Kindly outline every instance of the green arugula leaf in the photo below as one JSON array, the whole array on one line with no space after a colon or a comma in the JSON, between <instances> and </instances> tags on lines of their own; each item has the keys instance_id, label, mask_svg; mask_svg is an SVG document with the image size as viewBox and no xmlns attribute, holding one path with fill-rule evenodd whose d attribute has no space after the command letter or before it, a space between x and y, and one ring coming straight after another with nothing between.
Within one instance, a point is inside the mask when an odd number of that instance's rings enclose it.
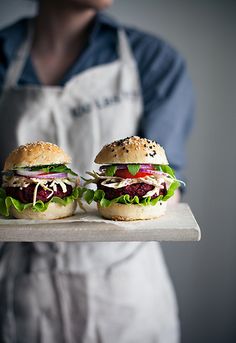
<instances>
[{"instance_id":1,"label":"green arugula leaf","mask_svg":"<svg viewBox=\"0 0 236 343\"><path fill-rule=\"evenodd\" d=\"M71 170L71 169L64 165L56 165L58 166L51 165L53 166L49 166L49 172L56 173L66 173L76 176L79 175Z\"/></svg>"},{"instance_id":2,"label":"green arugula leaf","mask_svg":"<svg viewBox=\"0 0 236 343\"><path fill-rule=\"evenodd\" d=\"M117 166L115 165L111 165L107 166L107 167L105 171L105 175L108 176L114 176L115 172L116 174Z\"/></svg>"},{"instance_id":3,"label":"green arugula leaf","mask_svg":"<svg viewBox=\"0 0 236 343\"><path fill-rule=\"evenodd\" d=\"M21 169L26 169L32 171L42 171L46 173L47 172L49 172L49 166L34 166L29 168L27 167Z\"/></svg>"},{"instance_id":4,"label":"green arugula leaf","mask_svg":"<svg viewBox=\"0 0 236 343\"><path fill-rule=\"evenodd\" d=\"M133 176L137 174L140 168L140 165L138 164L127 164L127 166L129 173L131 173Z\"/></svg>"},{"instance_id":5,"label":"green arugula leaf","mask_svg":"<svg viewBox=\"0 0 236 343\"><path fill-rule=\"evenodd\" d=\"M46 211L50 202L53 202L61 204L63 206L65 206L72 202L72 201L80 199L85 191L85 189L80 187L75 187L73 190L71 195L64 198L63 199L55 196L51 198L48 202L44 203L43 201L39 200L34 204L30 203L25 204L14 198L6 195L5 189L1 188L0 189L0 214L7 217L9 216L9 210L12 205L17 211L21 212L25 209L30 208L32 208L33 211L38 212L42 212Z\"/></svg>"}]
</instances>

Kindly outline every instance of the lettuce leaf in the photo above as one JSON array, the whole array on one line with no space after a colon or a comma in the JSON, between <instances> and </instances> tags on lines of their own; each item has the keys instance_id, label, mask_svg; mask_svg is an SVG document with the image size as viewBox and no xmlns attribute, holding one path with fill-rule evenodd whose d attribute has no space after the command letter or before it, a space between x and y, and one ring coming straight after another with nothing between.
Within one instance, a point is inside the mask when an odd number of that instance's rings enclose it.
<instances>
[{"instance_id":1,"label":"lettuce leaf","mask_svg":"<svg viewBox=\"0 0 236 343\"><path fill-rule=\"evenodd\" d=\"M84 197L85 201L89 204L91 204L94 199L94 191L90 189L87 189L85 192Z\"/></svg>"},{"instance_id":2,"label":"lettuce leaf","mask_svg":"<svg viewBox=\"0 0 236 343\"><path fill-rule=\"evenodd\" d=\"M90 189L84 190L84 197L85 201L89 204L93 201L97 202L103 207L108 207L113 204L116 203L127 204L136 204L144 206L150 205L154 206L156 205L158 201L164 201L168 200L172 195L173 197L174 191L180 186L179 182L175 181L171 184L171 185L167 191L167 193L165 196L161 195L156 198L152 199L151 197L141 198L140 200L138 196L134 196L132 199L128 194L120 196L111 200L106 199L105 197L105 193L104 191L99 189L95 191Z\"/></svg>"},{"instance_id":3,"label":"lettuce leaf","mask_svg":"<svg viewBox=\"0 0 236 343\"><path fill-rule=\"evenodd\" d=\"M167 200L174 195L175 191L179 186L180 188L180 182L176 180L177 181L175 181L172 183L171 184L168 190L167 189L167 193L164 197L163 200L165 201Z\"/></svg>"},{"instance_id":4,"label":"lettuce leaf","mask_svg":"<svg viewBox=\"0 0 236 343\"><path fill-rule=\"evenodd\" d=\"M36 202L34 206L30 203L25 204L14 198L6 195L5 189L1 188L0 189L0 214L7 217L9 216L9 210L12 205L18 212L22 212L24 210L28 208L32 208L33 211L38 212L42 212L46 211L50 202L54 202L59 204L63 206L65 206L69 204L73 201L78 199L81 198L84 191L84 189L80 187L75 187L73 190L71 195L64 198L63 199L55 196L51 198L48 202L44 203L43 201L39 200Z\"/></svg>"}]
</instances>

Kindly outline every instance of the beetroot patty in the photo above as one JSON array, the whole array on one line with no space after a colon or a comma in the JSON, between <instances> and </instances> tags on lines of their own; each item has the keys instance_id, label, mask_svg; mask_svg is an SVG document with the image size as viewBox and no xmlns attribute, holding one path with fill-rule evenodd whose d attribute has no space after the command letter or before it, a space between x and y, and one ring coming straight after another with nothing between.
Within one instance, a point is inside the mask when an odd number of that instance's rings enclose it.
<instances>
[{"instance_id":1,"label":"beetroot patty","mask_svg":"<svg viewBox=\"0 0 236 343\"><path fill-rule=\"evenodd\" d=\"M33 202L33 198L34 190L36 185L34 184L30 184L30 185L24 188L20 189L20 187L7 187L6 189L6 193L7 195L19 200L23 203L31 203ZM67 190L64 194L60 185L57 185L57 191L53 193L50 197L48 197L51 192L47 190L44 190L40 185L38 188L36 200L40 200L44 202L46 202L50 200L53 196L56 196L62 198L71 195L72 191L72 186L66 184Z\"/></svg>"},{"instance_id":2,"label":"beetroot patty","mask_svg":"<svg viewBox=\"0 0 236 343\"><path fill-rule=\"evenodd\" d=\"M97 187L105 192L105 198L109 200L111 200L120 196L128 194L132 199L134 196L138 196L141 200L145 194L149 191L151 191L154 187L155 186L144 183L139 183L133 184L120 188L117 189L111 188L101 185L101 182L98 182ZM155 194L150 198L154 199L160 195L166 195L167 191L165 182L163 184L164 188L160 190L159 194Z\"/></svg>"}]
</instances>

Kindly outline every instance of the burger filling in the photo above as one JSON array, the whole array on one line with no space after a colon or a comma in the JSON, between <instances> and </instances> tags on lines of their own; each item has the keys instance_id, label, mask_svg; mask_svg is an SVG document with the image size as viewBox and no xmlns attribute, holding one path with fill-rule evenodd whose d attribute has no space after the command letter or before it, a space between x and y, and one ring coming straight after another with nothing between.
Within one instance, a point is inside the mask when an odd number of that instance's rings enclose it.
<instances>
[{"instance_id":1,"label":"burger filling","mask_svg":"<svg viewBox=\"0 0 236 343\"><path fill-rule=\"evenodd\" d=\"M85 184L96 183L97 187L96 191L89 190L85 191L85 199L89 203L93 200L97 201L103 206L107 207L113 203L119 203L147 205L155 205L159 201L166 201L173 195L175 190L180 186L180 181L175 178L174 171L168 165L136 164L120 164L118 165L109 165L100 167L100 170L97 174L96 172L88 173L93 178L86 180Z\"/></svg>"},{"instance_id":2,"label":"burger filling","mask_svg":"<svg viewBox=\"0 0 236 343\"><path fill-rule=\"evenodd\" d=\"M3 184L7 195L17 199L24 203L31 203L35 204L39 200L46 202L50 200L54 196L62 198L71 195L74 183L66 179L62 180L56 179L52 181L38 179L36 178L30 179L23 178L13 177L9 184L7 183ZM21 184L21 186L14 186L17 184Z\"/></svg>"},{"instance_id":3,"label":"burger filling","mask_svg":"<svg viewBox=\"0 0 236 343\"><path fill-rule=\"evenodd\" d=\"M158 194L156 193L155 186L143 182L131 184L124 187L118 188L113 188L102 185L102 181L99 181L97 185L99 189L103 190L105 194L105 198L109 200L119 197L123 195L129 195L132 199L134 196L138 196L141 201L143 197L144 197L148 195L153 199L157 197L159 196L157 195L166 195L167 191L166 190L166 185L164 182L162 189L161 187Z\"/></svg>"},{"instance_id":4,"label":"burger filling","mask_svg":"<svg viewBox=\"0 0 236 343\"><path fill-rule=\"evenodd\" d=\"M50 201L59 203L63 205L66 205L79 197L79 187L77 187L77 174L75 173L65 165L51 165L49 166L38 166L30 168L19 168L9 171L3 173L3 180L2 187L0 190L0 213L4 215L9 215L9 207L13 205L19 212L28 207L32 207L36 211L45 211L47 208Z\"/></svg>"}]
</instances>

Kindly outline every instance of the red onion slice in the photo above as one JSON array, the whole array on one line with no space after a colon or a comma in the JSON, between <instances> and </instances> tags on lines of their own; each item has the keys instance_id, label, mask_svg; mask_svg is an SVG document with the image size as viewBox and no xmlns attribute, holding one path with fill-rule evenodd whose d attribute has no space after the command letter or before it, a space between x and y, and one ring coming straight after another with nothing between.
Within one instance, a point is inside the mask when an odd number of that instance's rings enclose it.
<instances>
[{"instance_id":1,"label":"red onion slice","mask_svg":"<svg viewBox=\"0 0 236 343\"><path fill-rule=\"evenodd\" d=\"M41 174L37 176L37 178L42 179L50 179L63 178L67 178L67 173L44 173L46 174Z\"/></svg>"},{"instance_id":2,"label":"red onion slice","mask_svg":"<svg viewBox=\"0 0 236 343\"><path fill-rule=\"evenodd\" d=\"M140 171L149 170L154 170L153 165L151 164L140 164Z\"/></svg>"},{"instance_id":3,"label":"red onion slice","mask_svg":"<svg viewBox=\"0 0 236 343\"><path fill-rule=\"evenodd\" d=\"M169 175L169 174L155 169L153 165L151 164L140 164L140 167L139 172L148 173L146 174L155 175L163 175L171 177ZM117 170L125 169L129 169L127 168L127 164L119 164L115 165L117 168ZM111 165L103 165L99 168L100 172L105 172L105 170Z\"/></svg>"},{"instance_id":4,"label":"red onion slice","mask_svg":"<svg viewBox=\"0 0 236 343\"><path fill-rule=\"evenodd\" d=\"M67 178L67 173L45 173L39 170L40 171L32 171L20 169L16 171L16 173L17 175L26 177L31 178L37 178L48 179L63 178Z\"/></svg>"},{"instance_id":5,"label":"red onion slice","mask_svg":"<svg viewBox=\"0 0 236 343\"><path fill-rule=\"evenodd\" d=\"M114 166L118 167L116 168L119 169L127 169L127 165L125 164L118 164ZM103 165L98 169L102 172L105 171L110 165Z\"/></svg>"},{"instance_id":6,"label":"red onion slice","mask_svg":"<svg viewBox=\"0 0 236 343\"><path fill-rule=\"evenodd\" d=\"M16 169L16 174L20 176L31 177L38 177L38 175L42 174L42 171L32 171L21 169L17 170Z\"/></svg>"},{"instance_id":7,"label":"red onion slice","mask_svg":"<svg viewBox=\"0 0 236 343\"><path fill-rule=\"evenodd\" d=\"M166 173L163 173L163 172L151 169L140 169L140 172L146 172L152 174L156 174L159 175L157 174L162 175Z\"/></svg>"}]
</instances>

